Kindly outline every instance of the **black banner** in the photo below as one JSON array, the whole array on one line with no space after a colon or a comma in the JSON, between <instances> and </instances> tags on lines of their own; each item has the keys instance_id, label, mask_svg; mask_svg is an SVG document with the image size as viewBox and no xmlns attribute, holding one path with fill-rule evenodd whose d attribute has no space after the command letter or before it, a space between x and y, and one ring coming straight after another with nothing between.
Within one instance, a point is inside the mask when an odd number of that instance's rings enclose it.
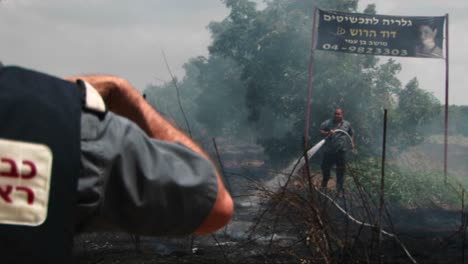
<instances>
[{"instance_id":1,"label":"black banner","mask_svg":"<svg viewBox=\"0 0 468 264\"><path fill-rule=\"evenodd\" d=\"M362 14L319 10L319 16L316 49L372 55L411 57L443 58L443 40L445 16L436 17L404 16L370 15Z\"/></svg>"}]
</instances>

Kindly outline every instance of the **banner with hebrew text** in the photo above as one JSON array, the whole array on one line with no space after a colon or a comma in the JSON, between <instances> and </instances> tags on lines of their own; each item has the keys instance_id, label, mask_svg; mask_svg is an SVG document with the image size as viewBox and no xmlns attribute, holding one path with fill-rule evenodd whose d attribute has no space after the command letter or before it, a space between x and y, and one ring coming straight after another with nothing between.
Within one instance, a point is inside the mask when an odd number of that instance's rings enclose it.
<instances>
[{"instance_id":1,"label":"banner with hebrew text","mask_svg":"<svg viewBox=\"0 0 468 264\"><path fill-rule=\"evenodd\" d=\"M432 17L412 16L401 16L371 15L319 10L316 49L324 50L373 55L410 57L443 58L444 26L445 16Z\"/></svg>"}]
</instances>

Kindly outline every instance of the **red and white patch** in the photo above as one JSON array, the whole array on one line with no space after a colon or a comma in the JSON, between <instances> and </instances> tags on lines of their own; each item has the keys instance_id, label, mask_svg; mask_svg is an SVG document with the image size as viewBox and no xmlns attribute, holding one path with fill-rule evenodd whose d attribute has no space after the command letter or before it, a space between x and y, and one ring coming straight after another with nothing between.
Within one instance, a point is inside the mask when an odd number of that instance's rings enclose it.
<instances>
[{"instance_id":1,"label":"red and white patch","mask_svg":"<svg viewBox=\"0 0 468 264\"><path fill-rule=\"evenodd\" d=\"M47 215L49 195L52 164L52 151L45 145L0 139L0 224L10 224L32 226L37 226L42 224L46 219Z\"/></svg>"}]
</instances>

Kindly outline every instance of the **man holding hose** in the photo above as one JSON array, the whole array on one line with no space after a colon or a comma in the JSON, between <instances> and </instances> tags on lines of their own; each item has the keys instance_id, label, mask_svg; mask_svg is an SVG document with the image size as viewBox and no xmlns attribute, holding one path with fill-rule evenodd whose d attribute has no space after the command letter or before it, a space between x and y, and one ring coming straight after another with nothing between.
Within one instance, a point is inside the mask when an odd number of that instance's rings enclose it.
<instances>
[{"instance_id":1,"label":"man holding hose","mask_svg":"<svg viewBox=\"0 0 468 264\"><path fill-rule=\"evenodd\" d=\"M336 178L337 176L336 189L341 192L343 189L346 161L346 151L350 141L353 151L355 148L354 137L354 133L350 123L343 119L343 110L340 108L336 108L334 112L334 117L323 122L320 127L320 134L328 136L324 146L324 154L321 167L323 177L321 187L326 189L330 176L330 171L333 165L336 165Z\"/></svg>"}]
</instances>

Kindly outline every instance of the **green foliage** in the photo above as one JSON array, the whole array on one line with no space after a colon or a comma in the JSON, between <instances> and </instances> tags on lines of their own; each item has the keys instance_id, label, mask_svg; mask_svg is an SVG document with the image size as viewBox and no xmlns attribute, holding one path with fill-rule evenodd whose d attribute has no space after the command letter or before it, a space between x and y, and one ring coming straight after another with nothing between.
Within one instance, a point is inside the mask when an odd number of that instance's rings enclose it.
<instances>
[{"instance_id":1,"label":"green foliage","mask_svg":"<svg viewBox=\"0 0 468 264\"><path fill-rule=\"evenodd\" d=\"M239 79L239 68L234 61L216 56L211 56L207 58L201 56L192 59L184 65L186 75L182 82L176 81L180 93L181 105L197 138L205 136L214 137L224 136L225 137L234 137L240 139L250 136L251 133L248 128L247 119L247 109L245 106L245 90L242 89L242 84ZM148 102L165 116L174 122L177 126L186 131L188 130L183 119L182 112L178 103L176 87L171 81L159 86L154 85L148 87L145 91Z\"/></svg>"},{"instance_id":2,"label":"green foliage","mask_svg":"<svg viewBox=\"0 0 468 264\"><path fill-rule=\"evenodd\" d=\"M202 91L196 82L196 78L200 72L194 63L189 63L184 66L186 75L182 82L176 79L161 85L149 85L144 92L147 101L165 117L186 132L191 131L195 132L194 138L198 138L203 137L204 133L198 122L194 122L195 118L194 111L199 108L196 104L195 100ZM185 113L190 130L184 118L183 113ZM199 58L195 58L190 61L193 62L201 59Z\"/></svg>"},{"instance_id":3,"label":"green foliage","mask_svg":"<svg viewBox=\"0 0 468 264\"><path fill-rule=\"evenodd\" d=\"M385 185L384 183L385 200L389 203L407 208L426 207L431 207L435 206L444 207L460 206L461 200L461 191L452 186L460 186L449 178L449 182L445 184L443 172L412 170L408 169L404 170L397 166L387 164L385 168ZM346 179L346 185L354 192L357 185L353 184L353 177L358 177L358 181L375 202L379 201L379 197L381 180L381 170L380 161L376 159L369 159L351 165L349 174L354 176Z\"/></svg>"},{"instance_id":4,"label":"green foliage","mask_svg":"<svg viewBox=\"0 0 468 264\"><path fill-rule=\"evenodd\" d=\"M203 92L197 95L194 102L198 106L194 113L198 122L200 122L205 129L210 132L211 136L233 136L241 138L249 133L247 121L247 109L245 106L245 92L239 79L240 70L236 63L229 59L224 59L218 56L210 56L210 59L201 59L195 62L199 73L196 80L199 88Z\"/></svg>"},{"instance_id":5,"label":"green foliage","mask_svg":"<svg viewBox=\"0 0 468 264\"><path fill-rule=\"evenodd\" d=\"M449 135L460 135L468 137L468 122L465 121L468 120L468 106L459 106L453 105L448 107L448 131ZM444 134L445 122L445 110L441 106L437 116L431 119L432 122L426 124L422 127L425 131L429 131L434 134Z\"/></svg>"},{"instance_id":6,"label":"green foliage","mask_svg":"<svg viewBox=\"0 0 468 264\"><path fill-rule=\"evenodd\" d=\"M377 13L376 9L376 5L374 4L369 4L365 9L363 12L363 13L371 15L375 15Z\"/></svg>"},{"instance_id":7,"label":"green foliage","mask_svg":"<svg viewBox=\"0 0 468 264\"><path fill-rule=\"evenodd\" d=\"M418 81L415 78L408 83L404 89L397 91L398 97L398 106L394 112L392 123L389 130L392 136L391 138L394 145L405 146L415 145L423 142L425 137L428 133L422 129L427 124L431 122L437 115L441 113L441 109L439 101L430 93L419 88Z\"/></svg>"},{"instance_id":8,"label":"green foliage","mask_svg":"<svg viewBox=\"0 0 468 264\"><path fill-rule=\"evenodd\" d=\"M232 1L238 4L231 8L231 14L223 22L210 24L214 40L210 48L211 55L219 55L234 60L242 70L240 77L246 97L246 104L250 125L258 134L259 141L273 162L278 165L287 156L295 155L301 151L303 137L308 75L309 54L310 52L313 5L308 1L271 1L264 11L256 11L244 1ZM330 115L335 107L342 106L352 119L353 114L367 115L369 108L380 108L377 103L373 105L369 104L367 99L375 93L386 95L379 90L373 92L370 87L375 82L388 83L381 75L387 71L363 73L363 69L373 70L377 61L368 57L345 54L317 53L316 58L311 111L312 115L311 136L313 141L319 140L318 127L322 121ZM348 11L355 10L357 1L320 1L320 7ZM357 140L371 142L371 128L361 133ZM389 81L387 86L394 84Z\"/></svg>"},{"instance_id":9,"label":"green foliage","mask_svg":"<svg viewBox=\"0 0 468 264\"><path fill-rule=\"evenodd\" d=\"M455 131L462 135L466 137L468 137L468 122L465 121L468 120L468 106L460 106L458 107L457 108L458 112L453 119L454 120L459 120L457 121L464 120L461 122L452 122L455 126L456 127Z\"/></svg>"}]
</instances>

